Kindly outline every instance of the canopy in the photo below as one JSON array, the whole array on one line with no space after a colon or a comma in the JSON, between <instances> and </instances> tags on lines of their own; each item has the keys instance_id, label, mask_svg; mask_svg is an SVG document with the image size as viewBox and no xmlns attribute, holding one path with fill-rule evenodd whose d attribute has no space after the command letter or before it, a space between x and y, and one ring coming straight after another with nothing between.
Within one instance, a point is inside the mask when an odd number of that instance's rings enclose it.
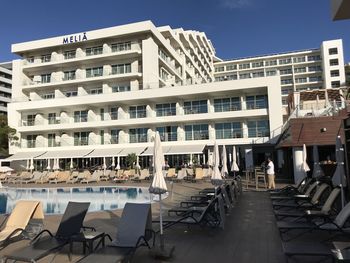
<instances>
[{"instance_id":1,"label":"canopy","mask_svg":"<svg viewBox=\"0 0 350 263\"><path fill-rule=\"evenodd\" d=\"M28 160L33 158L37 158L41 156L46 152L44 151L39 151L41 152L35 151L37 152L32 151L34 152L18 152L11 156L3 160L4 161L11 161L24 160Z\"/></svg>"},{"instance_id":2,"label":"canopy","mask_svg":"<svg viewBox=\"0 0 350 263\"><path fill-rule=\"evenodd\" d=\"M86 156L94 150L88 149L76 149L74 150L64 150L48 151L44 154L34 158L37 159L51 159L58 158L62 159L67 158L82 158Z\"/></svg>"},{"instance_id":3,"label":"canopy","mask_svg":"<svg viewBox=\"0 0 350 263\"><path fill-rule=\"evenodd\" d=\"M107 148L95 149L91 152L85 157L111 157L119 155L119 153L124 149L119 147L120 148Z\"/></svg>"},{"instance_id":4,"label":"canopy","mask_svg":"<svg viewBox=\"0 0 350 263\"><path fill-rule=\"evenodd\" d=\"M205 144L201 144L199 145L180 145L162 146L162 150L164 155L171 155L190 154L202 154L205 146ZM149 146L151 147L147 147L145 150L141 155L145 156L148 155L152 155L154 150L153 146Z\"/></svg>"},{"instance_id":5,"label":"canopy","mask_svg":"<svg viewBox=\"0 0 350 263\"><path fill-rule=\"evenodd\" d=\"M136 155L140 155L144 150L145 152L146 147L132 147L128 148L125 148L118 153L118 156L127 156L128 154L135 153Z\"/></svg>"}]
</instances>

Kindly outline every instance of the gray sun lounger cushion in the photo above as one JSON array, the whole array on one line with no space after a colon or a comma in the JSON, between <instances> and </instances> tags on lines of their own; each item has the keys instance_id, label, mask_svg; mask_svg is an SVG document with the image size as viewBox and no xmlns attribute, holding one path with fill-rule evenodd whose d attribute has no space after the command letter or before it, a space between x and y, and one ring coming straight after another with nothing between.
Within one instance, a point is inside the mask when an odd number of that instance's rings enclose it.
<instances>
[{"instance_id":1,"label":"gray sun lounger cushion","mask_svg":"<svg viewBox=\"0 0 350 263\"><path fill-rule=\"evenodd\" d=\"M35 262L40 259L61 248L68 243L71 236L80 232L83 226L83 222L86 214L88 210L90 203L86 202L83 203L79 202L69 202L57 230L56 234L54 235L48 230L44 230L39 233L32 241L27 247L17 249L10 254L4 256L4 259L11 259L17 261L31 262ZM49 234L44 237L41 236L46 233Z\"/></svg>"},{"instance_id":2,"label":"gray sun lounger cushion","mask_svg":"<svg viewBox=\"0 0 350 263\"><path fill-rule=\"evenodd\" d=\"M328 257L332 257L331 246L323 243L313 242L282 242L283 251L285 255L289 257L296 256L313 256Z\"/></svg>"}]
</instances>

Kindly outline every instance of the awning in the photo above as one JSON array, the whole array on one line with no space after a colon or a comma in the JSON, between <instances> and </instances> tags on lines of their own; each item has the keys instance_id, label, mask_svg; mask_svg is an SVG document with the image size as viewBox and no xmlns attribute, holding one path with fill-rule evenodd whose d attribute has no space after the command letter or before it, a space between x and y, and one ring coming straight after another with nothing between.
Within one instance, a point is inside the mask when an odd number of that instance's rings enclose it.
<instances>
[{"instance_id":1,"label":"awning","mask_svg":"<svg viewBox=\"0 0 350 263\"><path fill-rule=\"evenodd\" d=\"M121 151L119 152L118 156L127 156L128 154L135 153L136 155L140 155L141 153L145 151L146 147L131 147L129 148L125 148Z\"/></svg>"},{"instance_id":2,"label":"awning","mask_svg":"<svg viewBox=\"0 0 350 263\"><path fill-rule=\"evenodd\" d=\"M144 152L142 152L141 156L149 156L153 155L154 149L154 147L152 146L149 147L148 146ZM162 149L164 154L168 151L170 150L171 146L162 146Z\"/></svg>"},{"instance_id":3,"label":"awning","mask_svg":"<svg viewBox=\"0 0 350 263\"><path fill-rule=\"evenodd\" d=\"M120 155L120 152L124 149L122 148L105 148L101 149L95 149L90 153L86 156L84 157L112 157Z\"/></svg>"},{"instance_id":4,"label":"awning","mask_svg":"<svg viewBox=\"0 0 350 263\"><path fill-rule=\"evenodd\" d=\"M88 149L81 149L77 150L62 150L52 151L48 151L44 154L35 158L36 159L45 159L62 158L60 159L67 158L82 158L84 157L93 151L94 150Z\"/></svg>"},{"instance_id":5,"label":"awning","mask_svg":"<svg viewBox=\"0 0 350 263\"><path fill-rule=\"evenodd\" d=\"M180 145L166 146L162 146L163 151L164 155L171 155L190 154L199 154L203 153L203 152L205 145L201 144L202 145ZM149 155L147 156L153 155L153 146L149 147L140 155L145 156Z\"/></svg>"},{"instance_id":6,"label":"awning","mask_svg":"<svg viewBox=\"0 0 350 263\"><path fill-rule=\"evenodd\" d=\"M23 160L27 160L32 158L36 158L45 154L45 151L41 151L39 152L18 152L11 156L7 158L2 160L3 161L10 161Z\"/></svg>"}]
</instances>

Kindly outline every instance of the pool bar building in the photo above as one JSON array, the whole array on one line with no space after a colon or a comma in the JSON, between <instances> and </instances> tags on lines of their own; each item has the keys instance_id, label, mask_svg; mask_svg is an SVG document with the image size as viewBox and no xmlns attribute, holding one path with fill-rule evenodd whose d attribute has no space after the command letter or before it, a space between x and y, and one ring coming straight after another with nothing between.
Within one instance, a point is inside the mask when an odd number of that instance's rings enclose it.
<instances>
[{"instance_id":1,"label":"pool bar building","mask_svg":"<svg viewBox=\"0 0 350 263\"><path fill-rule=\"evenodd\" d=\"M224 61L216 56L213 44L203 32L155 26L150 20L108 28L20 43L12 45L12 52L22 57L13 61L12 102L8 105L9 125L16 129L19 140L10 142L10 156L7 160L15 168L25 167L26 160L34 159L36 168L46 168L48 160L58 158L64 167L70 161L74 161L74 168L90 167L101 163L104 156L108 165L122 160L130 153L136 154L142 167L148 166L153 152L152 139L155 131L159 131L163 145L163 150L171 166L178 166L185 162L203 164L209 161L215 139L219 144L237 147L241 164L246 167L253 166L259 155L273 150L273 146L281 130L286 112L282 100L285 90L308 87L327 88L342 86L345 81L342 44L341 40L325 41L320 49L271 55L249 59ZM307 81L297 84L299 78L303 78ZM287 76L291 83L284 81ZM228 148L229 156L232 150Z\"/></svg>"}]
</instances>

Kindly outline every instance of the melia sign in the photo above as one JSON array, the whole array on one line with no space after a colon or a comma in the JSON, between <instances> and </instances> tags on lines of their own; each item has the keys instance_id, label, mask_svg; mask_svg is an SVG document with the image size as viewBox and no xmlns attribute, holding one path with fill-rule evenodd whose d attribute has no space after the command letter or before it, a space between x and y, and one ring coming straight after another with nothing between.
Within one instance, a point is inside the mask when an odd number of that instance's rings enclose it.
<instances>
[{"instance_id":1,"label":"melia sign","mask_svg":"<svg viewBox=\"0 0 350 263\"><path fill-rule=\"evenodd\" d=\"M86 33L84 31L84 33L76 35L66 36L68 37L63 37L63 44L75 43L76 42L86 41L87 39Z\"/></svg>"}]
</instances>

